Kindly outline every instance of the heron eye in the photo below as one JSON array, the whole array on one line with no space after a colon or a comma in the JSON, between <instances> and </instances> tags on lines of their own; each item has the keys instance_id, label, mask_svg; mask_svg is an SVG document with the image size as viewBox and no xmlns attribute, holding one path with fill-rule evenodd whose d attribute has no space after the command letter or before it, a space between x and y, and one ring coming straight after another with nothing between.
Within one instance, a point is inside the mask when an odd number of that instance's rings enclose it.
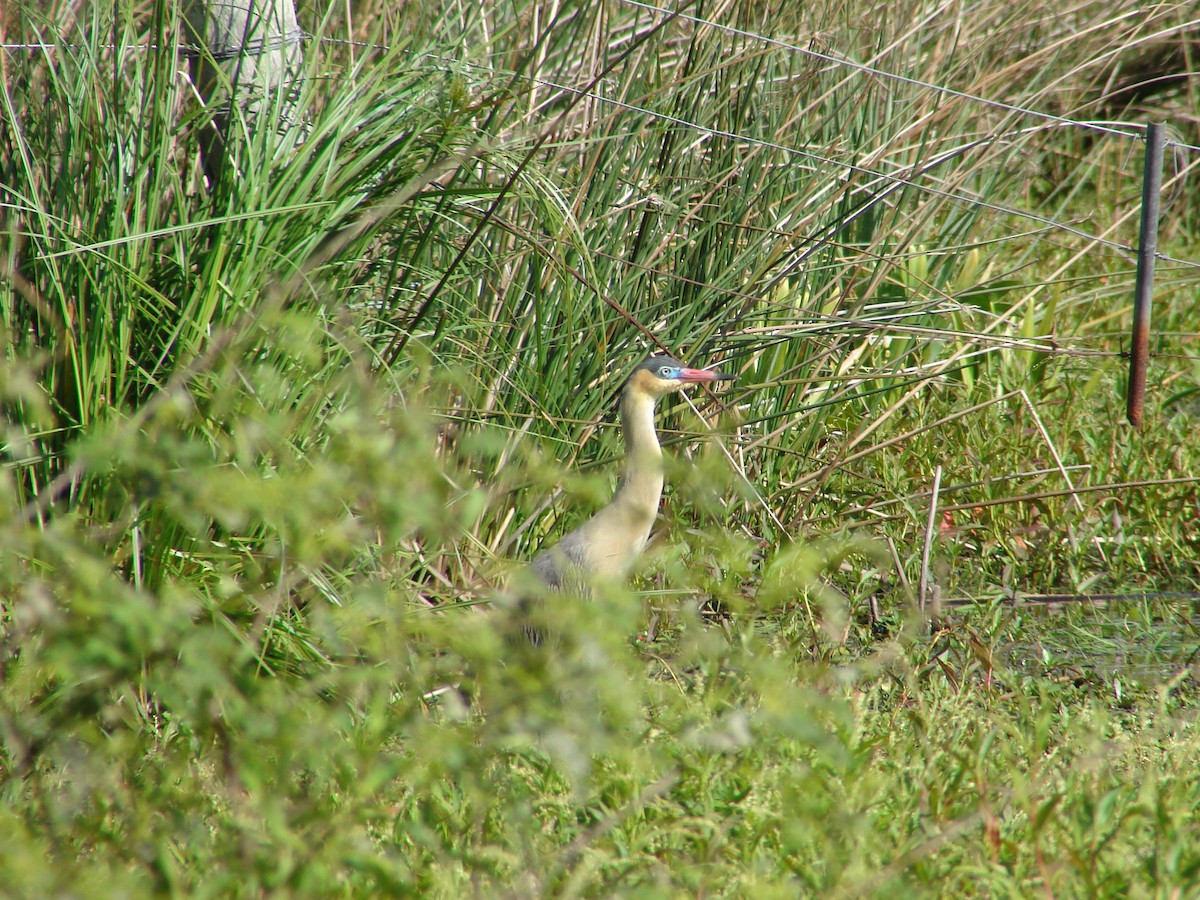
<instances>
[{"instance_id":1,"label":"heron eye","mask_svg":"<svg viewBox=\"0 0 1200 900\"><path fill-rule=\"evenodd\" d=\"M673 371L672 367L664 366L659 369L659 374L664 378L668 378L672 377Z\"/></svg>"}]
</instances>

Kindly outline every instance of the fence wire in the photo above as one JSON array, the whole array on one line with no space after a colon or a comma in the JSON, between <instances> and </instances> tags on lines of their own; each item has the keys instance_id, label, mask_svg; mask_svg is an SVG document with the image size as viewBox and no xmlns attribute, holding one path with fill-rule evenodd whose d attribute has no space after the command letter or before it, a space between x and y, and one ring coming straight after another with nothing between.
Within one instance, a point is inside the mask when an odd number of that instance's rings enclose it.
<instances>
[{"instance_id":1,"label":"fence wire","mask_svg":"<svg viewBox=\"0 0 1200 900\"><path fill-rule=\"evenodd\" d=\"M857 190L865 195L881 184L895 188L909 188L963 205L1025 220L1055 231L1062 232L1125 256L1136 252L1132 246L1034 212L987 201L966 194L948 191L913 179L918 174L922 175L977 148L1013 141L1047 127L1073 128L1128 139L1144 140L1145 126L1128 123L1080 120L999 101L889 71L698 16L673 11L639 0L618 0L624 5L718 30L867 75L895 81L956 98L971 103L1041 120L1045 125L1004 132L996 132L965 145L944 151L934 158L908 167L905 173L882 172L844 160L835 159L802 148L713 127L577 87L538 77L527 78L531 83L566 94L588 96L600 103L656 121L685 128L711 137L761 147L825 166L872 179ZM390 45L302 33L288 36L290 42L303 41L335 46L350 46L390 53L393 49ZM0 44L3 51L48 52L57 48L72 48L78 45L39 42ZM1160 251L1155 254L1157 261L1200 270L1200 261L1178 258ZM490 66L428 55L435 61L493 72ZM173 49L184 58L205 53L203 49L181 44ZM1200 152L1200 147L1167 138L1166 145L1183 151ZM163 49L159 44L140 44L129 49L147 52ZM100 49L119 49L117 45L103 44ZM871 197L873 204L883 197ZM1200 25L1199 19L1187 24Z\"/></svg>"}]
</instances>

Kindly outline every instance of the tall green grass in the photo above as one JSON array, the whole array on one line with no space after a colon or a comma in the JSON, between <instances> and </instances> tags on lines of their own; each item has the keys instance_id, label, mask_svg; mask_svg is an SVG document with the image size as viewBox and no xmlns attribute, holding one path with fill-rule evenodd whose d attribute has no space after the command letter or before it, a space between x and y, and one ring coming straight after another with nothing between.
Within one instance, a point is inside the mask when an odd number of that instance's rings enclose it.
<instances>
[{"instance_id":1,"label":"tall green grass","mask_svg":"<svg viewBox=\"0 0 1200 900\"><path fill-rule=\"evenodd\" d=\"M1196 887L1194 617L1189 606L1157 600L1052 613L990 600L1003 594L1194 589L1200 580L1192 416L1200 375L1188 355L1194 269L1163 265L1149 428L1134 435L1119 422L1131 258L1085 236L1132 242L1141 168L1138 142L971 101L968 93L1076 119L1132 119L1196 108L1192 81L1117 106L1111 88L1156 55L1189 53L1187 5L1086 4L1053 16L1034 4L689 4L674 18L631 3L302 10L314 32L300 104L309 134L298 147L267 128L233 150L241 177L206 183L197 152L206 119L181 72L172 4L18 7L4 17L8 40L48 45L3 54L1 156L4 461L0 484L0 879L22 893L551 895L1189 893ZM624 374L654 347L738 372L734 388L662 411L669 487L657 539L631 590L551 610L560 632L552 653L524 646L499 595L506 572L607 498L621 447L610 409ZM936 465L944 468L931 570L942 595L978 598L977 609L947 615L931 635L911 613ZM1174 208L1163 247L1180 260L1200 259L1190 210Z\"/></svg>"}]
</instances>

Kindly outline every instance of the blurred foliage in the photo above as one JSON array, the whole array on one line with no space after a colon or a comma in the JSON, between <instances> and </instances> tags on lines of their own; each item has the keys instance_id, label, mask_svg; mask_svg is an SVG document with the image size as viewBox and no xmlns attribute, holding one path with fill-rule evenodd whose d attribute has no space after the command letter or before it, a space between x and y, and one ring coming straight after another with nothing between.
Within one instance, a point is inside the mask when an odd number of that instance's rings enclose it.
<instances>
[{"instance_id":1,"label":"blurred foliage","mask_svg":"<svg viewBox=\"0 0 1200 900\"><path fill-rule=\"evenodd\" d=\"M241 177L206 183L196 150L208 113L197 107L173 45L174 5L16 4L1 15L8 40L47 43L40 53L4 51L0 144L3 457L0 492L0 881L13 896L531 895L1191 895L1198 885L1195 612L1164 599L1051 611L1000 599L1039 591L1195 591L1200 527L1193 419L1200 374L1188 359L1195 271L1165 265L1159 283L1155 405L1141 436L1122 429L1120 337L1133 270L1122 256L1081 236L1136 217L1140 161L1127 138L1043 123L831 62L836 58L1075 118L1113 118L1113 61L1149 66L1148 47L1187 48L1185 6L1085 5L1051 19L1034 3L988 4L961 16L924 3L694 4L676 18L621 2L304 9L315 32L363 44L307 43L303 145L264 131L231 148ZM653 345L739 372L734 389L662 410L669 486L658 536L633 586L547 607L553 640L529 647L500 586L510 565L608 499L620 443L608 412L624 373ZM940 589L981 599L928 625L911 612L935 465L944 467L931 576ZM1196 231L1185 213L1163 229L1169 254L1196 259ZM1194 79L1136 99L1161 111L1195 106Z\"/></svg>"}]
</instances>

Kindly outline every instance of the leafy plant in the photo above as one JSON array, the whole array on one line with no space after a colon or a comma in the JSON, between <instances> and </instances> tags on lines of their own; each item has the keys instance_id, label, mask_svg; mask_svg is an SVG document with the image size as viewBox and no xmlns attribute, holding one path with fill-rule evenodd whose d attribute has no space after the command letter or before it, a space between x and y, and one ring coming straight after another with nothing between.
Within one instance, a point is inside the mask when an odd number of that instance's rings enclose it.
<instances>
[{"instance_id":1,"label":"leafy plant","mask_svg":"<svg viewBox=\"0 0 1200 900\"><path fill-rule=\"evenodd\" d=\"M5 463L0 476L0 881L25 894L676 894L1188 893L1196 887L1194 616L1171 595L1051 611L1022 597L1070 592L1192 592L1199 581L1189 362L1194 267L1164 263L1156 305L1156 389L1144 435L1122 430L1120 353L1141 162L1115 103L1128 94L1155 110L1194 106L1194 79L1149 95L1118 74L1158 50L1186 60L1186 8L1089 4L1049 19L1038 4L985 4L960 17L939 6L829 2L813 6L717 2L659 11L636 3L337 7L312 26L300 145L265 128L231 147L238 176L206 181L196 152L207 118L180 72L173 4L15 6L5 14L6 40L42 47L2 50L0 309L8 338L0 370ZM653 347L737 371L734 388L662 411L669 484L657 538L633 584L586 604L564 597L547 609L555 640L531 648L503 586L521 560L609 497L621 445L609 411L624 374ZM1170 256L1192 261L1197 237L1185 212L1163 230ZM950 605L932 623L912 610L921 575Z\"/></svg>"}]
</instances>

